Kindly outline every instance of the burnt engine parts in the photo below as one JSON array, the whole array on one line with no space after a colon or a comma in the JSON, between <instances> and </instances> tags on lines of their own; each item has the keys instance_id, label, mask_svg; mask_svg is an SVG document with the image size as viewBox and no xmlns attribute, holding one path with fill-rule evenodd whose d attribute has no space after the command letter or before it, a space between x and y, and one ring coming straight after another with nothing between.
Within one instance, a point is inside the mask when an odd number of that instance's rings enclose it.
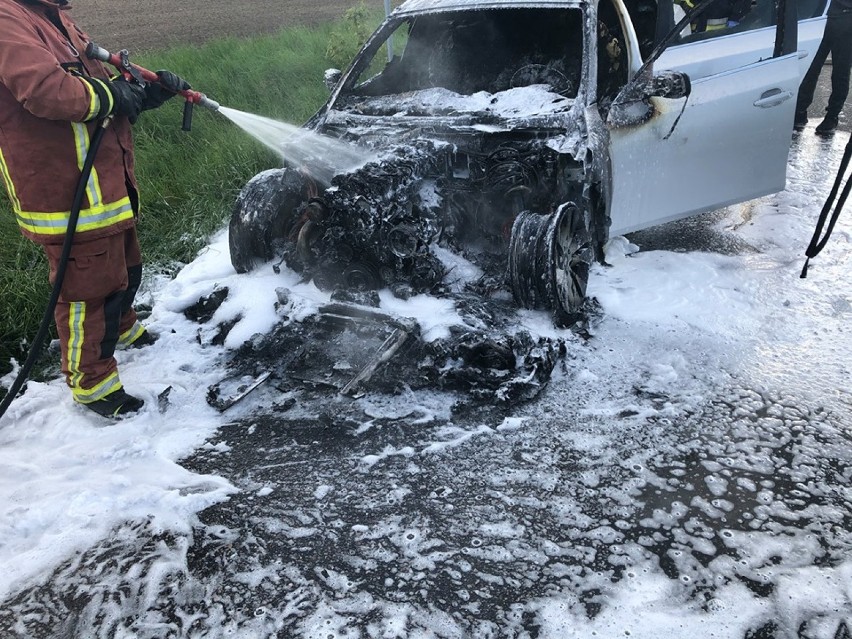
<instances>
[{"instance_id":1,"label":"burnt engine parts","mask_svg":"<svg viewBox=\"0 0 852 639\"><path fill-rule=\"evenodd\" d=\"M381 162L370 163L355 172L334 176L331 187L320 196L308 202L305 209L307 219L301 221L296 243L285 247L283 253L288 266L311 276L318 287L328 290L339 288L366 290L406 285L416 292L436 291L443 279L446 269L428 247L438 235L440 224L437 210L425 204L419 194L425 177L441 171L439 165L443 157L430 145L397 148Z\"/></svg>"},{"instance_id":2,"label":"burnt engine parts","mask_svg":"<svg viewBox=\"0 0 852 639\"><path fill-rule=\"evenodd\" d=\"M495 336L495 332L456 327L448 337L429 342L421 339L419 326L411 319L394 317L363 307L331 303L304 321L283 323L268 334L256 336L234 352L227 365L229 376L208 389L208 403L222 412L265 382L279 392L306 399L335 393L356 398L368 391L390 394L427 389L437 389L462 393L455 403L454 410L481 404L497 407L506 407L533 399L545 388L555 368L567 353L564 339L535 338L522 329Z\"/></svg>"},{"instance_id":3,"label":"burnt engine parts","mask_svg":"<svg viewBox=\"0 0 852 639\"><path fill-rule=\"evenodd\" d=\"M416 293L448 294L443 282L448 269L430 248L437 244L461 254L484 270L487 276L504 279L519 306L554 310L555 318L576 313L582 304L593 254L589 209L564 202L580 198L582 187L576 183L576 165L566 168L570 160L535 140L478 141L477 150L423 140L386 151L381 159L333 178L331 187L321 191L309 176L288 167L258 174L244 188L236 201L230 224L230 259L238 272L245 272L276 257L323 289L377 290L386 287L402 298Z\"/></svg>"},{"instance_id":4,"label":"burnt engine parts","mask_svg":"<svg viewBox=\"0 0 852 639\"><path fill-rule=\"evenodd\" d=\"M439 224L434 210L421 204L419 194L424 176L438 172L435 165L441 157L429 146L400 148L386 156L384 161L370 163L356 171L336 176L331 186L320 194L310 177L296 170L287 168L264 172L252 179L240 193L231 218L229 242L232 263L238 272L247 272L259 264L278 256L291 268L311 278L322 289L351 288L362 290L377 289L403 281L419 292L432 290L442 282L444 267L427 247L438 233Z\"/></svg>"}]
</instances>

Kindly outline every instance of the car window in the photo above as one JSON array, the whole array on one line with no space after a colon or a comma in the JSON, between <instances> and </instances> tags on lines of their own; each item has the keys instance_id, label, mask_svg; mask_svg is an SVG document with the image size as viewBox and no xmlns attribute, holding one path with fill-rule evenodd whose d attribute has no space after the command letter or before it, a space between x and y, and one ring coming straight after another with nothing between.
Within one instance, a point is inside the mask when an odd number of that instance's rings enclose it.
<instances>
[{"instance_id":1,"label":"car window","mask_svg":"<svg viewBox=\"0 0 852 639\"><path fill-rule=\"evenodd\" d=\"M624 4L627 10L637 35L640 53L643 59L646 59L653 49L668 33L671 29L672 24L671 9L667 13L662 10L670 8L668 3L659 7L656 0L624 0ZM599 13L609 9L602 2L599 6Z\"/></svg>"},{"instance_id":2,"label":"car window","mask_svg":"<svg viewBox=\"0 0 852 639\"><path fill-rule=\"evenodd\" d=\"M768 27L774 27L778 19L774 0L717 0L700 17L681 32L680 43L692 42ZM821 16L825 10L826 0L796 0L796 10L799 21ZM699 0L677 0L674 4L674 19L669 19L669 29Z\"/></svg>"},{"instance_id":3,"label":"car window","mask_svg":"<svg viewBox=\"0 0 852 639\"><path fill-rule=\"evenodd\" d=\"M385 49L379 44L372 49L373 60L360 63L363 69L354 82L352 94L368 96L387 95L440 88L463 95L471 95L478 92L498 93L513 88L540 84L565 97L576 97L580 82L583 46L582 13L577 9L501 9L429 14L410 19L398 25L393 34L395 57L387 63Z\"/></svg>"},{"instance_id":4,"label":"car window","mask_svg":"<svg viewBox=\"0 0 852 639\"><path fill-rule=\"evenodd\" d=\"M680 42L684 43L702 40L768 27L775 26L777 19L777 14L774 0L716 0L692 23L681 33ZM678 4L686 12L697 4L697 0L680 0L674 4Z\"/></svg>"}]
</instances>

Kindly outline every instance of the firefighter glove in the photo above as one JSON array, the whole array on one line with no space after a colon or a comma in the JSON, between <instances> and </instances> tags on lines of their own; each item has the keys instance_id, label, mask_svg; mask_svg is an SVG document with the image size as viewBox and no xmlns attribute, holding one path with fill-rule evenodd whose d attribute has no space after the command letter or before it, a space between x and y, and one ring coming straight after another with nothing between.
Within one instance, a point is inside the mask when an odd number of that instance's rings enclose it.
<instances>
[{"instance_id":1,"label":"firefighter glove","mask_svg":"<svg viewBox=\"0 0 852 639\"><path fill-rule=\"evenodd\" d=\"M188 82L168 70L161 70L156 72L160 81L147 84L145 91L145 99L143 110L147 110L157 108L175 95L180 91L187 90L191 88Z\"/></svg>"},{"instance_id":2,"label":"firefighter glove","mask_svg":"<svg viewBox=\"0 0 852 639\"><path fill-rule=\"evenodd\" d=\"M122 78L117 78L108 83L108 86L113 98L113 108L111 113L118 116L127 116L131 124L135 123L143 108L146 94L144 89L137 84L126 81Z\"/></svg>"}]
</instances>

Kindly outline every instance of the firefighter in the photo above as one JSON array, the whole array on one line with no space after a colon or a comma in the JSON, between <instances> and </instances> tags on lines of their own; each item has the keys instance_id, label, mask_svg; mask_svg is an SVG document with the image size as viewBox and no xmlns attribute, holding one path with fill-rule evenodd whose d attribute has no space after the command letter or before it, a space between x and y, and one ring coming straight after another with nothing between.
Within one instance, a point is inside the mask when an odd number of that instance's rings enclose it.
<instances>
[{"instance_id":1,"label":"firefighter","mask_svg":"<svg viewBox=\"0 0 852 639\"><path fill-rule=\"evenodd\" d=\"M127 393L121 384L114 355L115 347L142 347L156 339L139 322L132 303L141 280L142 262L135 228L139 209L131 127L143 110L157 107L189 84L168 71L157 72L161 82L143 86L112 77L101 63L87 58L84 52L89 39L68 16L68 0L0 0L0 147L0 169L21 233L44 247L53 284L62 251L70 209L93 132L103 118L114 116L103 137L87 185L64 281L54 315L61 348L62 369L74 401L108 418L124 416L140 410L144 401Z\"/></svg>"}]
</instances>

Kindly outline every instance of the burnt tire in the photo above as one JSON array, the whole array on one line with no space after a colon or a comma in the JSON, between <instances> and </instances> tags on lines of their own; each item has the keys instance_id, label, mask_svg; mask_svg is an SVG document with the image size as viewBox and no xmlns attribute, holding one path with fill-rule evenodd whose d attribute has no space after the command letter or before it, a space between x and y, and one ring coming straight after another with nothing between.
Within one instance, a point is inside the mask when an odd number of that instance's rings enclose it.
<instances>
[{"instance_id":1,"label":"burnt tire","mask_svg":"<svg viewBox=\"0 0 852 639\"><path fill-rule=\"evenodd\" d=\"M240 192L234 205L229 226L229 246L231 263L239 274L248 272L275 257L277 247L289 239L299 219L301 209L315 191L315 187L309 178L292 169L284 168L261 172L253 177Z\"/></svg>"},{"instance_id":2,"label":"burnt tire","mask_svg":"<svg viewBox=\"0 0 852 639\"><path fill-rule=\"evenodd\" d=\"M571 203L565 203L554 214L542 215L528 211L520 212L513 225L509 250L508 278L515 301L525 308L547 309L553 311L556 324L563 324L580 312L585 298L590 268L594 255L588 212Z\"/></svg>"}]
</instances>

